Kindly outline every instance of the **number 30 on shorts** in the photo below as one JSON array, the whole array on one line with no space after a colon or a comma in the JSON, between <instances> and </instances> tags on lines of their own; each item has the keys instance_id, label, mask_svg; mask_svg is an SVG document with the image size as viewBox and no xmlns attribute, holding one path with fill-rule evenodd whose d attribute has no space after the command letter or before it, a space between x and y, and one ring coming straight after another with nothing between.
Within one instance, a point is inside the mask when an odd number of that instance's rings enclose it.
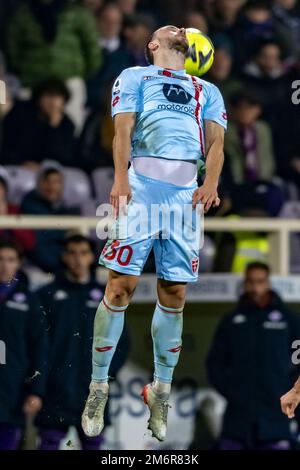
<instances>
[{"instance_id":1,"label":"number 30 on shorts","mask_svg":"<svg viewBox=\"0 0 300 470\"><path fill-rule=\"evenodd\" d=\"M133 250L131 246L126 245L119 248L120 243L118 240L114 240L110 247L110 251L112 251L108 254L104 254L104 258L110 261L114 260L115 258L119 265L123 266L127 266L129 264L133 254Z\"/></svg>"}]
</instances>

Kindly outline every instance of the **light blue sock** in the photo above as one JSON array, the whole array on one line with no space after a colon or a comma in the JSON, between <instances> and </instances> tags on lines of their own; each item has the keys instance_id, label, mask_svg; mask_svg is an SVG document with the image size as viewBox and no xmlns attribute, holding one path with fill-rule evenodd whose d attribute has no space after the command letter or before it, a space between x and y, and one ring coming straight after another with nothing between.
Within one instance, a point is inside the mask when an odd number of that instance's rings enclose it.
<instances>
[{"instance_id":1,"label":"light blue sock","mask_svg":"<svg viewBox=\"0 0 300 470\"><path fill-rule=\"evenodd\" d=\"M92 362L93 366L92 381L97 382L108 382L108 374L110 365L124 326L124 315L127 305L120 307L110 305L105 296L99 305L95 316L94 325L94 334L93 343Z\"/></svg>"},{"instance_id":2,"label":"light blue sock","mask_svg":"<svg viewBox=\"0 0 300 470\"><path fill-rule=\"evenodd\" d=\"M155 371L154 379L160 381L160 382L171 383L174 369L178 362L182 341L181 339L183 326L183 307L177 309L164 307L157 303L153 317L151 330L153 342Z\"/></svg>"}]
</instances>

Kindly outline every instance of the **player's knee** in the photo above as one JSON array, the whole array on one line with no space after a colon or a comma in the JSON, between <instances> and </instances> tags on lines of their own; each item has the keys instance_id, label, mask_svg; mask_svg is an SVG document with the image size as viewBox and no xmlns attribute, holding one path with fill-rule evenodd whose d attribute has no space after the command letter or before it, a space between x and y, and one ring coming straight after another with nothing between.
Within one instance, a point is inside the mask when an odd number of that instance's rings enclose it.
<instances>
[{"instance_id":1,"label":"player's knee","mask_svg":"<svg viewBox=\"0 0 300 470\"><path fill-rule=\"evenodd\" d=\"M166 307L175 308L179 308L183 306L185 302L186 288L185 284L176 284L164 281L160 281L158 287L159 299L160 303Z\"/></svg>"},{"instance_id":2,"label":"player's knee","mask_svg":"<svg viewBox=\"0 0 300 470\"><path fill-rule=\"evenodd\" d=\"M113 305L119 306L128 304L131 299L135 289L135 284L129 281L125 282L125 280L118 278L120 279L112 279L108 282L106 292L106 296L108 297L108 301Z\"/></svg>"},{"instance_id":3,"label":"player's knee","mask_svg":"<svg viewBox=\"0 0 300 470\"><path fill-rule=\"evenodd\" d=\"M177 305L182 306L184 305L185 301L185 289L179 288L179 289L175 291L173 295L175 300L176 300Z\"/></svg>"}]
</instances>

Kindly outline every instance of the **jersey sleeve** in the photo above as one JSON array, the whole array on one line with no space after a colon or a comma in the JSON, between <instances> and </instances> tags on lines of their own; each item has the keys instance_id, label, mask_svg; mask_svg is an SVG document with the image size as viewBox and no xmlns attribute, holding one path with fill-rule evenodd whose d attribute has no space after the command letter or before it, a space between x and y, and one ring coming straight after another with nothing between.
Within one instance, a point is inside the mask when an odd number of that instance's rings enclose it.
<instances>
[{"instance_id":1,"label":"jersey sleeve","mask_svg":"<svg viewBox=\"0 0 300 470\"><path fill-rule=\"evenodd\" d=\"M223 126L226 131L227 127L227 115L224 103L223 98L219 90L215 85L211 85L206 103L205 103L203 111L203 120L210 120L215 122Z\"/></svg>"},{"instance_id":2,"label":"jersey sleeve","mask_svg":"<svg viewBox=\"0 0 300 470\"><path fill-rule=\"evenodd\" d=\"M112 89L112 97L111 106L112 116L113 118L116 114L130 112L139 112L141 105L139 80L137 74L131 69L125 69L118 77L115 82Z\"/></svg>"}]
</instances>

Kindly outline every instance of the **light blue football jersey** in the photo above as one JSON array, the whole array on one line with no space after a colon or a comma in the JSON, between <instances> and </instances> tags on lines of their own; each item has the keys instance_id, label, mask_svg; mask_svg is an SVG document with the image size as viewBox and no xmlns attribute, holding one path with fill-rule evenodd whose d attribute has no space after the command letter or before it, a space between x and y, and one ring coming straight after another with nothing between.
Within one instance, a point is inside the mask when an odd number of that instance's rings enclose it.
<instances>
[{"instance_id":1,"label":"light blue football jersey","mask_svg":"<svg viewBox=\"0 0 300 470\"><path fill-rule=\"evenodd\" d=\"M227 117L222 96L218 88L214 85L197 77L192 77L183 70L179 71L167 70L157 66L151 65L146 67L133 67L124 70L115 81L112 92L112 117L119 113L133 112L137 113L135 129L132 138L132 157L148 156L179 160L196 160L204 158L205 152L204 120L212 120L227 129Z\"/></svg>"}]
</instances>

